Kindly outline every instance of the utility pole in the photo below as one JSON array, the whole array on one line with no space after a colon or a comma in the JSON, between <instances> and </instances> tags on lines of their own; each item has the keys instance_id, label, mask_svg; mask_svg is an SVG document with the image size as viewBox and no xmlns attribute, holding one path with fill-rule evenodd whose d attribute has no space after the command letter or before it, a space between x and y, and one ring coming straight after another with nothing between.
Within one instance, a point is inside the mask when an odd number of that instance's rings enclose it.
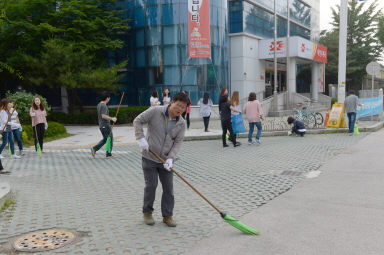
<instances>
[{"instance_id":1,"label":"utility pole","mask_svg":"<svg viewBox=\"0 0 384 255\"><path fill-rule=\"evenodd\" d=\"M277 24L276 5L276 0L274 0L274 93L273 91L274 99L274 110L277 111L278 111L278 103L277 86L277 51L276 53L277 47Z\"/></svg>"},{"instance_id":2,"label":"utility pole","mask_svg":"<svg viewBox=\"0 0 384 255\"><path fill-rule=\"evenodd\" d=\"M287 0L287 32L286 55L286 89L288 97L287 104L289 105L291 102L291 98L292 98L290 86L294 86L291 84L290 83L290 73L289 75L290 67L289 46L290 30L290 2L291 1Z\"/></svg>"},{"instance_id":3,"label":"utility pole","mask_svg":"<svg viewBox=\"0 0 384 255\"><path fill-rule=\"evenodd\" d=\"M346 86L346 64L347 42L347 28L348 6L348 0L340 0L340 18L339 41L339 52L338 75L338 102L344 103L345 98Z\"/></svg>"}]
</instances>

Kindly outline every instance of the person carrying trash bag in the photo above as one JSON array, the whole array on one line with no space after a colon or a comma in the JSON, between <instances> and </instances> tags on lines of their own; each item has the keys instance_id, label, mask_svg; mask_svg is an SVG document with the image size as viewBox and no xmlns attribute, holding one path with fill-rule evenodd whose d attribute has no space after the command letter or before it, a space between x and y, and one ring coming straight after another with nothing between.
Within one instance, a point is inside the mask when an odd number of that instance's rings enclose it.
<instances>
[{"instance_id":1,"label":"person carrying trash bag","mask_svg":"<svg viewBox=\"0 0 384 255\"><path fill-rule=\"evenodd\" d=\"M231 111L237 112L241 113L241 111L236 110L230 103L228 99L228 92L223 91L225 92L220 94L222 94L222 95L219 100L219 109L220 113L222 130L223 130L222 137L223 147L228 147L228 146L226 142L226 135L229 130L230 134L229 140L233 143L234 147L239 146L242 144L240 142L236 142L236 137L233 130L232 126L231 117Z\"/></svg>"},{"instance_id":2,"label":"person carrying trash bag","mask_svg":"<svg viewBox=\"0 0 384 255\"><path fill-rule=\"evenodd\" d=\"M135 131L135 136L142 151L142 165L145 183L143 207L142 209L144 221L147 225L154 225L155 223L152 213L154 210L153 206L155 199L157 185L159 178L162 185L163 192L161 202L161 211L164 223L170 227L176 227L176 222L173 218L174 199L173 180L173 173L171 169L181 146L185 134L186 126L184 119L180 116L186 109L190 101L188 97L185 93L181 92L174 95L171 102L168 106L151 107L136 117L133 123ZM149 150L153 151L165 160L165 164L161 163ZM143 127L146 123L148 127L146 135L144 133Z\"/></svg>"},{"instance_id":3,"label":"person carrying trash bag","mask_svg":"<svg viewBox=\"0 0 384 255\"><path fill-rule=\"evenodd\" d=\"M298 136L304 137L306 130L304 123L298 120L297 120L290 116L287 120L288 124L293 124L292 128L292 132L288 131L288 135L290 135L294 133Z\"/></svg>"},{"instance_id":4,"label":"person carrying trash bag","mask_svg":"<svg viewBox=\"0 0 384 255\"><path fill-rule=\"evenodd\" d=\"M101 100L97 106L97 110L99 127L100 131L102 134L103 138L98 144L91 148L91 154L95 159L95 155L98 150L107 142L109 136L111 137L111 141L110 150L106 150L106 158L113 158L112 154L111 153L113 146L113 133L111 132L111 128L110 121L116 122L118 118L114 117L110 117L109 114L109 110L107 104L109 103L110 99L110 93L104 91L101 97Z\"/></svg>"}]
</instances>

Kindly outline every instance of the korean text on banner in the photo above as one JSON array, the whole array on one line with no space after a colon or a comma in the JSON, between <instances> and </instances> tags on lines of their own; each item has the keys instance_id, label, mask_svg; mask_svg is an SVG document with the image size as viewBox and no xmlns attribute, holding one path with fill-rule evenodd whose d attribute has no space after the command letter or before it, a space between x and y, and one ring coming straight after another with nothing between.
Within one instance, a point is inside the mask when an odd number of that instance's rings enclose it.
<instances>
[{"instance_id":1,"label":"korean text on banner","mask_svg":"<svg viewBox=\"0 0 384 255\"><path fill-rule=\"evenodd\" d=\"M362 105L363 103L363 107L357 107L357 113L358 117L362 117L378 115L383 112L383 96L381 95L378 97L369 98L359 99L359 101Z\"/></svg>"},{"instance_id":2,"label":"korean text on banner","mask_svg":"<svg viewBox=\"0 0 384 255\"><path fill-rule=\"evenodd\" d=\"M209 0L188 0L188 38L189 58L211 58L211 53L210 30L210 21Z\"/></svg>"}]
</instances>

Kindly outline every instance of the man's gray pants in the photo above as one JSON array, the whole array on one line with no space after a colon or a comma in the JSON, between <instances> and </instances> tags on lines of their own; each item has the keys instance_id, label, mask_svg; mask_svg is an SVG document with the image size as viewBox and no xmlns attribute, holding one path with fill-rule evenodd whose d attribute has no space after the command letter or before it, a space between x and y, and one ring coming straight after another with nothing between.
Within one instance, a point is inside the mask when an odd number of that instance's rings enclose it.
<instances>
[{"instance_id":1,"label":"man's gray pants","mask_svg":"<svg viewBox=\"0 0 384 255\"><path fill-rule=\"evenodd\" d=\"M173 181L173 172L169 171L164 168L162 163L157 163L151 160L142 157L142 164L144 176L145 183L144 194L143 213L152 212L154 211L153 205L155 200L156 190L158 183L159 178L162 185L163 192L162 196L161 205L162 216L164 217L173 215L174 202Z\"/></svg>"}]
</instances>

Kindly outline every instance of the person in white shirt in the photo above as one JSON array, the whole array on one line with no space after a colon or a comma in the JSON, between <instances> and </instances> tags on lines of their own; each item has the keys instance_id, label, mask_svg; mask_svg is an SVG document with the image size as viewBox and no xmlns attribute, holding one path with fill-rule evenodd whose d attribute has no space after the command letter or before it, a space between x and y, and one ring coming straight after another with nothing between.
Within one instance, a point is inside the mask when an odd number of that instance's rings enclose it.
<instances>
[{"instance_id":1,"label":"person in white shirt","mask_svg":"<svg viewBox=\"0 0 384 255\"><path fill-rule=\"evenodd\" d=\"M20 128L20 124L15 123L7 122L10 117L11 112L10 111L13 106L13 105L10 101L10 100L5 98L1 100L0 111L0 130L4 130L3 134L2 135L2 143L0 147L0 159L4 157L1 154L4 148L9 141L10 151L11 149L12 158L21 158L17 155L15 155L14 148L14 144L12 132L12 127L15 127Z\"/></svg>"},{"instance_id":2,"label":"person in white shirt","mask_svg":"<svg viewBox=\"0 0 384 255\"><path fill-rule=\"evenodd\" d=\"M158 106L160 105L159 96L158 92L155 90L153 90L152 96L150 98L150 105L153 106Z\"/></svg>"},{"instance_id":3,"label":"person in white shirt","mask_svg":"<svg viewBox=\"0 0 384 255\"><path fill-rule=\"evenodd\" d=\"M165 105L165 106L170 104L171 100L170 94L170 90L167 88L166 88L163 93L163 105Z\"/></svg>"},{"instance_id":4,"label":"person in white shirt","mask_svg":"<svg viewBox=\"0 0 384 255\"><path fill-rule=\"evenodd\" d=\"M209 93L205 92L207 93L204 93L204 97L199 100L198 104L200 108L200 116L202 116L203 117L205 132L209 132L208 129L209 121L211 113L211 107L213 106L213 102L212 101L209 97Z\"/></svg>"},{"instance_id":5,"label":"person in white shirt","mask_svg":"<svg viewBox=\"0 0 384 255\"><path fill-rule=\"evenodd\" d=\"M18 116L18 112L16 111L17 110L13 111L13 100L9 100L12 105L12 107L10 111L11 113L13 112L12 116L11 117L10 122L16 124L11 126L13 136L17 143L19 148L19 156L25 155L23 153L23 147L21 135L22 127ZM18 128L17 124L21 125Z\"/></svg>"}]
</instances>

